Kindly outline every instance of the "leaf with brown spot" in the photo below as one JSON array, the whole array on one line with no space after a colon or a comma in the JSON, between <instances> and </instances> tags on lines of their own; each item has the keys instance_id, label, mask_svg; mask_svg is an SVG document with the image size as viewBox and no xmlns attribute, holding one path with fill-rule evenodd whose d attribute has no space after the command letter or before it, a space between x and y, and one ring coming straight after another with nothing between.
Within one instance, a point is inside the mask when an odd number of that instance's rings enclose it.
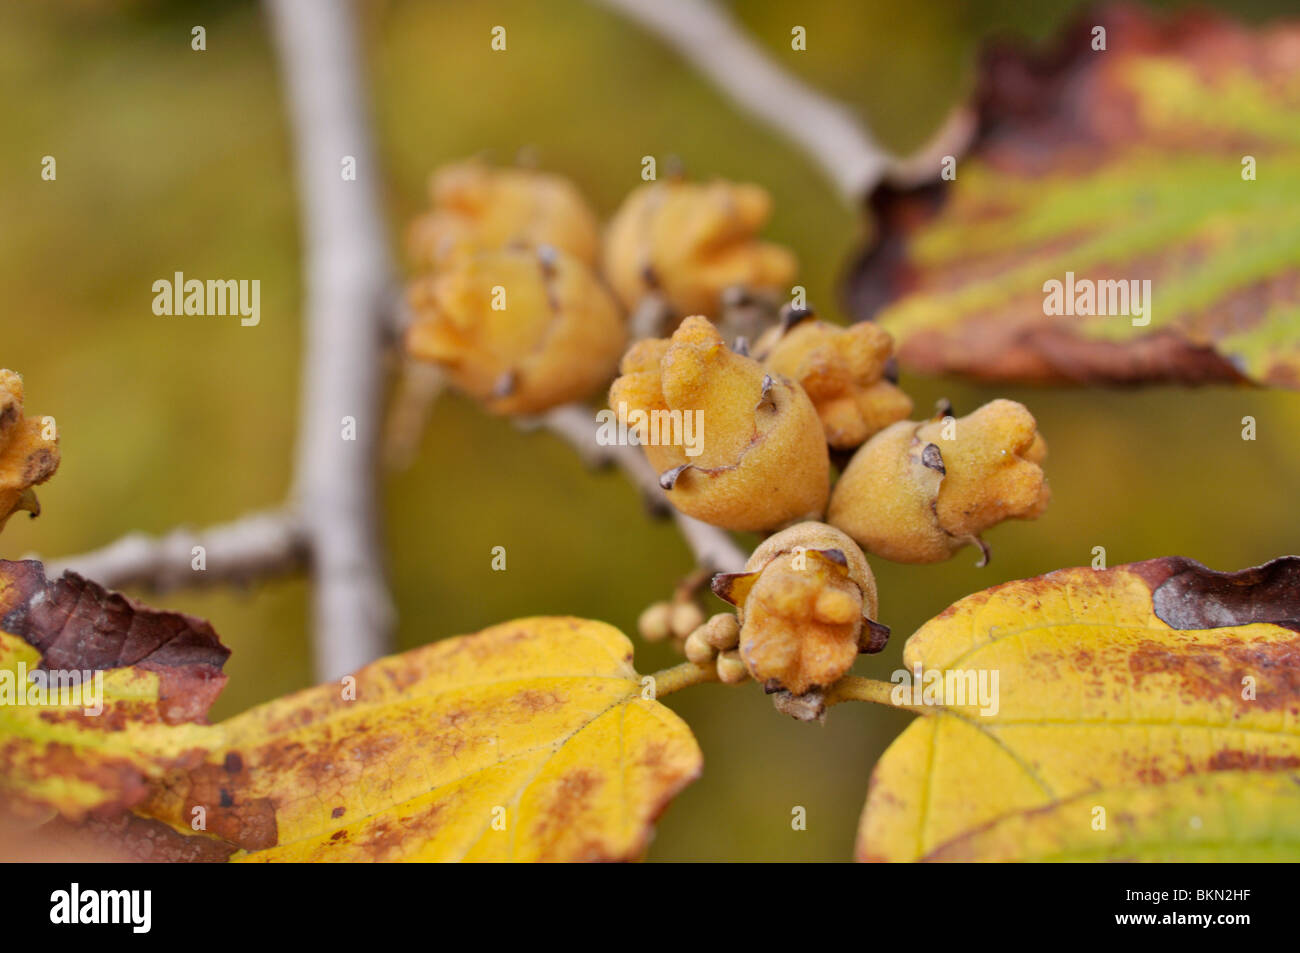
<instances>
[{"instance_id":1,"label":"leaf with brown spot","mask_svg":"<svg viewBox=\"0 0 1300 953\"><path fill-rule=\"evenodd\" d=\"M1300 859L1300 671L1300 557L1287 557L1237 573L1216 573L1189 559L1170 557L1103 570L1069 569L999 586L963 599L920 628L907 643L903 663L949 685L891 745L874 769L857 841L859 859L885 861L929 859ZM977 686L982 671L988 687L997 673L996 704L985 705L956 689ZM1094 829L1098 807L1105 810L1105 829Z\"/></svg>"},{"instance_id":2,"label":"leaf with brown spot","mask_svg":"<svg viewBox=\"0 0 1300 953\"><path fill-rule=\"evenodd\" d=\"M149 785L172 767L201 760L202 750L215 742L214 729L205 724L206 712L225 680L220 668L229 654L207 623L189 616L146 608L73 573L48 581L39 562L0 562L0 809L27 816L60 816L76 823L91 814L105 817L137 805L149 796ZM68 689L58 698L33 693L28 680L33 672L48 683L55 678Z\"/></svg>"},{"instance_id":3,"label":"leaf with brown spot","mask_svg":"<svg viewBox=\"0 0 1300 953\"><path fill-rule=\"evenodd\" d=\"M1112 6L1080 16L1051 49L1035 53L1002 43L985 51L974 98L980 126L972 152L959 163L955 181L913 190L882 186L871 198L874 240L851 268L845 291L849 308L858 318L874 318L895 337L901 363L922 373L958 373L982 379L1056 383L1109 383L1242 381L1300 389L1300 84L1300 22L1246 28L1208 13L1153 14L1136 7ZM1146 316L1044 312L1049 280L1064 283L1072 272L1077 299L1081 281L1151 281ZM1106 28L1106 51L1092 50L1094 25ZM1255 180L1242 178L1245 156L1255 160Z\"/></svg>"},{"instance_id":4,"label":"leaf with brown spot","mask_svg":"<svg viewBox=\"0 0 1300 953\"><path fill-rule=\"evenodd\" d=\"M603 623L569 618L536 618L511 622L378 661L356 673L355 701L337 684L321 685L254 709L221 724L225 739L198 769L177 770L159 789L144 812L182 829L198 806L205 808L208 832L242 849L235 861L458 860L632 860L644 854L655 818L701 768L701 752L685 723L660 703L642 698L641 678L631 666L632 646L623 634Z\"/></svg>"}]
</instances>

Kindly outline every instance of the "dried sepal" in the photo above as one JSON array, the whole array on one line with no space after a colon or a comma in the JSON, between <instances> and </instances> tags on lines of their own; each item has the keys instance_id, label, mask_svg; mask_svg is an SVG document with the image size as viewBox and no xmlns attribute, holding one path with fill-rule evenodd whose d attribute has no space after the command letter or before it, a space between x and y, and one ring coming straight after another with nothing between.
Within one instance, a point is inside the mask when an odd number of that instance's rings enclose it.
<instances>
[{"instance_id":1,"label":"dried sepal","mask_svg":"<svg viewBox=\"0 0 1300 953\"><path fill-rule=\"evenodd\" d=\"M965 545L978 545L987 561L987 548L979 535L1006 518L1034 519L1045 510L1051 494L1041 466L1047 448L1028 409L1016 402L1002 399L990 402L962 419L940 415L925 423L907 421L894 424L869 440L854 456L836 484L827 520L853 537L866 551L898 562L919 563L943 561Z\"/></svg>"},{"instance_id":2,"label":"dried sepal","mask_svg":"<svg viewBox=\"0 0 1300 953\"><path fill-rule=\"evenodd\" d=\"M636 433L651 464L659 472L670 502L684 513L723 528L734 530L767 530L798 520L821 517L829 494L829 458L815 410L800 387L780 376L768 375L758 363L729 349L716 329L704 317L688 317L669 340L641 340L628 351L610 393L610 404L624 426Z\"/></svg>"},{"instance_id":3,"label":"dried sepal","mask_svg":"<svg viewBox=\"0 0 1300 953\"><path fill-rule=\"evenodd\" d=\"M447 267L463 257L512 246L553 246L593 268L597 263L600 229L595 215L571 181L557 175L521 168L495 168L475 159L444 165L431 175L429 189L433 209L413 221L408 233L408 249L416 265L436 269Z\"/></svg>"},{"instance_id":4,"label":"dried sepal","mask_svg":"<svg viewBox=\"0 0 1300 953\"><path fill-rule=\"evenodd\" d=\"M739 286L752 293L784 294L798 267L795 257L787 248L757 240L756 236L771 214L771 199L761 186L717 181L702 183L666 180L641 186L628 196L608 226L603 247L604 271L625 307L631 310L648 294L660 295L677 315L703 314L718 315L726 290Z\"/></svg>"},{"instance_id":5,"label":"dried sepal","mask_svg":"<svg viewBox=\"0 0 1300 953\"><path fill-rule=\"evenodd\" d=\"M408 295L414 318L405 342L411 356L442 366L456 387L478 399L490 412L506 414L537 413L565 403L587 398L612 376L626 341L626 331L618 307L591 270L580 261L556 249L509 248L461 258L441 272L414 281Z\"/></svg>"},{"instance_id":6,"label":"dried sepal","mask_svg":"<svg viewBox=\"0 0 1300 953\"><path fill-rule=\"evenodd\" d=\"M823 523L803 522L774 535L758 547L747 562L744 573L717 574L713 584L714 593L737 606L740 654L752 676L771 693L785 692L796 698L831 686L845 674L863 648L883 648L878 635L889 630L871 621L879 610L875 579L860 548L844 533Z\"/></svg>"},{"instance_id":7,"label":"dried sepal","mask_svg":"<svg viewBox=\"0 0 1300 953\"><path fill-rule=\"evenodd\" d=\"M33 487L50 479L60 463L57 434L52 420L24 416L24 392L22 378L13 371L0 369L0 530L15 511L24 510L35 516L41 511Z\"/></svg>"},{"instance_id":8,"label":"dried sepal","mask_svg":"<svg viewBox=\"0 0 1300 953\"><path fill-rule=\"evenodd\" d=\"M867 321L844 327L811 319L811 311L783 310L781 324L769 330L759 341L754 351L764 366L800 384L814 404L823 425L828 444L835 449L853 449L893 422L907 418L912 410L912 400L886 377L893 351L891 336L877 325Z\"/></svg>"}]
</instances>

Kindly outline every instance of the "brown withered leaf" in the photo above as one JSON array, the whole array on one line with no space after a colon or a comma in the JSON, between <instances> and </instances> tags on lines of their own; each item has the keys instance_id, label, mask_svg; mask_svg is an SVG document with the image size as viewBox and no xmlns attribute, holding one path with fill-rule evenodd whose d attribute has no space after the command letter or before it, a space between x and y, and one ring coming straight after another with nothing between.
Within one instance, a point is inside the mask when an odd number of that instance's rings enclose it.
<instances>
[{"instance_id":1,"label":"brown withered leaf","mask_svg":"<svg viewBox=\"0 0 1300 953\"><path fill-rule=\"evenodd\" d=\"M1214 572L1188 558L1163 558L1102 570L1068 569L1005 584L965 598L923 626L907 642L903 664L924 674L914 696L891 698L892 703L918 705L921 713L877 762L859 830L858 857L865 860L976 859L1031 860L1293 860L1300 856L1300 607L1300 556L1235 573ZM986 698L974 697L982 678Z\"/></svg>"},{"instance_id":2,"label":"brown withered leaf","mask_svg":"<svg viewBox=\"0 0 1300 953\"><path fill-rule=\"evenodd\" d=\"M845 290L847 308L858 318L874 318L895 337L903 366L925 373L956 373L982 379L1044 383L1251 382L1300 389L1300 84L1300 21L1250 29L1209 13L1153 14L1137 7L1111 6L1081 15L1051 48L1035 53L1003 42L988 49L981 60L974 103L979 118L976 142L951 181L912 190L883 186L869 200L875 237L849 269ZM1122 313L1128 293L1149 279L1143 314ZM1088 292L1107 293L1106 314L1082 315ZM1053 281L1060 282L1062 313L1045 314ZM1106 50L1092 48L1097 27L1105 29Z\"/></svg>"},{"instance_id":3,"label":"brown withered leaf","mask_svg":"<svg viewBox=\"0 0 1300 953\"><path fill-rule=\"evenodd\" d=\"M206 622L178 613L150 609L70 572L49 581L38 561L0 562L0 810L29 817L60 816L76 823L89 815L107 817L143 802L151 784L172 767L197 761L214 739L205 721L208 708L226 680L220 669L229 653ZM67 687L64 692L39 691L39 685Z\"/></svg>"}]
</instances>

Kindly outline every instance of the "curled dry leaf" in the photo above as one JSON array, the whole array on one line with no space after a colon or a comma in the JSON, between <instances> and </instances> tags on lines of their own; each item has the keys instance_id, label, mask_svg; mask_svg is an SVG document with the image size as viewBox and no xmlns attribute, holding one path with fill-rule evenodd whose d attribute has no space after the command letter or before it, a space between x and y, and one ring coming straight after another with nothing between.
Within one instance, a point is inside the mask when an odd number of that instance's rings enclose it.
<instances>
[{"instance_id":1,"label":"curled dry leaf","mask_svg":"<svg viewBox=\"0 0 1300 953\"><path fill-rule=\"evenodd\" d=\"M714 326L702 316L688 317L670 339L638 341L623 358L620 375L611 388L609 401L621 424L636 432L650 463L659 471L670 502L686 514L730 530L763 530L822 515L829 493L829 456L815 409L800 386L782 377L766 374L760 364L729 349Z\"/></svg>"},{"instance_id":2,"label":"curled dry leaf","mask_svg":"<svg viewBox=\"0 0 1300 953\"><path fill-rule=\"evenodd\" d=\"M739 286L752 293L782 297L796 274L797 262L792 252L781 246L759 241L756 236L771 214L771 198L760 186L719 181L696 183L673 180L647 184L631 192L609 224L604 241L603 260L605 274L626 308L632 312L648 294L659 294L676 315L704 314L718 316L725 290Z\"/></svg>"},{"instance_id":3,"label":"curled dry leaf","mask_svg":"<svg viewBox=\"0 0 1300 953\"><path fill-rule=\"evenodd\" d=\"M610 625L571 618L524 619L380 660L338 684L325 684L270 703L214 726L199 723L217 688L226 652L204 622L144 608L72 575L48 583L36 563L0 563L3 630L0 634L0 687L40 663L102 671L104 712L95 717L74 706L0 705L0 821L30 835L33 825L68 851L165 860L628 860L644 854L654 821L674 795L699 774L702 754L685 723L658 702L631 666L631 643Z\"/></svg>"},{"instance_id":4,"label":"curled dry leaf","mask_svg":"<svg viewBox=\"0 0 1300 953\"><path fill-rule=\"evenodd\" d=\"M890 747L874 769L856 848L860 860L977 859L1209 860L1300 859L1300 556L1236 573L1216 573L1191 560L1171 557L1100 570L1069 569L992 588L962 600L917 630L903 652L906 669L924 675L908 702L924 711Z\"/></svg>"},{"instance_id":5,"label":"curled dry leaf","mask_svg":"<svg viewBox=\"0 0 1300 953\"><path fill-rule=\"evenodd\" d=\"M1204 11L1165 15L1122 6L1089 12L1064 33L1053 48L1034 54L1009 45L994 46L983 55L975 98L980 128L973 151L956 165L955 181L909 191L883 185L870 199L876 227L871 245L849 271L846 294L849 310L861 318L873 317L897 339L901 363L923 373L953 372L989 380L1068 383L1251 381L1285 388L1300 388L1300 131L1300 22L1246 28ZM1094 50L1095 27L1104 27L1106 49Z\"/></svg>"},{"instance_id":6,"label":"curled dry leaf","mask_svg":"<svg viewBox=\"0 0 1300 953\"><path fill-rule=\"evenodd\" d=\"M34 516L39 514L40 506L33 488L51 478L59 464L58 440L51 420L24 416L24 392L22 378L12 370L0 369L0 530L15 511L26 510Z\"/></svg>"}]
</instances>

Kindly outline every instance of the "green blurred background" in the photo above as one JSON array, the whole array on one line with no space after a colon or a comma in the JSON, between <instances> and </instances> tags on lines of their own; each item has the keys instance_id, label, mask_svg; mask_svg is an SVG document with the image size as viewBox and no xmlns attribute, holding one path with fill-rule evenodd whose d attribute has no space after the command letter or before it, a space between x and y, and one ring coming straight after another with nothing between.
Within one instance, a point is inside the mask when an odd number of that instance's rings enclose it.
<instances>
[{"instance_id":1,"label":"green blurred background","mask_svg":"<svg viewBox=\"0 0 1300 953\"><path fill-rule=\"evenodd\" d=\"M281 500L289 485L298 389L301 285L295 199L285 118L263 12L254 2L92 2L0 3L0 283L5 309L0 363L25 375L29 412L58 418L65 461L41 494L41 519L14 518L0 541L0 557L63 556L105 544L125 532L218 522ZM796 249L811 302L833 313L835 277L863 227L796 150L742 115L663 47L601 7L585 2L371 2L363 4L363 27L392 238L424 204L426 173L440 162L480 152L508 162L524 147L580 185L603 216L639 181L641 155L680 156L689 172L759 182L773 193L776 211L767 235ZM1232 389L1107 391L999 389L904 377L919 409L946 395L962 413L999 394L1027 402L1049 442L1053 505L1040 521L995 529L991 566L976 570L971 551L939 566L904 567L873 559L893 645L855 670L888 679L908 633L961 596L1000 582L1091 561L1093 546L1105 546L1110 564L1181 553L1221 570L1253 565L1299 548L1300 402L1294 395ZM606 620L633 634L640 609L668 593L692 562L669 522L648 520L637 496L617 475L586 473L569 450L545 434L524 435L452 395L438 402L415 465L385 479L386 534L403 648L526 614L568 613ZM691 723L705 752L705 776L679 798L661 821L651 860L848 860L871 766L908 718L874 706L843 706L819 729L777 714L753 684L734 689L704 685L666 700ZM732 9L780 62L853 105L881 139L899 151L918 145L971 86L975 50L984 36L1012 31L1041 40L1073 13L1073 5L972 0L794 4L752 0ZM236 592L170 593L150 601L210 618L233 652L217 718L311 683L304 582L291 579ZM262 324L243 329L235 319L154 317L151 283L178 270L200 277L260 277ZM1289 1L1221 3L1254 21L1285 11ZM667 647L637 645L637 667L648 672L677 660ZM508 53L489 52L489 29L507 26ZM807 27L807 52L788 49L792 25ZM509 571L492 573L489 551L506 546ZM207 52L190 51L190 28L207 27ZM57 182L40 180L43 155L57 157ZM1256 416L1259 440L1243 442L1240 419ZM790 829L793 806L807 808L807 830Z\"/></svg>"}]
</instances>

